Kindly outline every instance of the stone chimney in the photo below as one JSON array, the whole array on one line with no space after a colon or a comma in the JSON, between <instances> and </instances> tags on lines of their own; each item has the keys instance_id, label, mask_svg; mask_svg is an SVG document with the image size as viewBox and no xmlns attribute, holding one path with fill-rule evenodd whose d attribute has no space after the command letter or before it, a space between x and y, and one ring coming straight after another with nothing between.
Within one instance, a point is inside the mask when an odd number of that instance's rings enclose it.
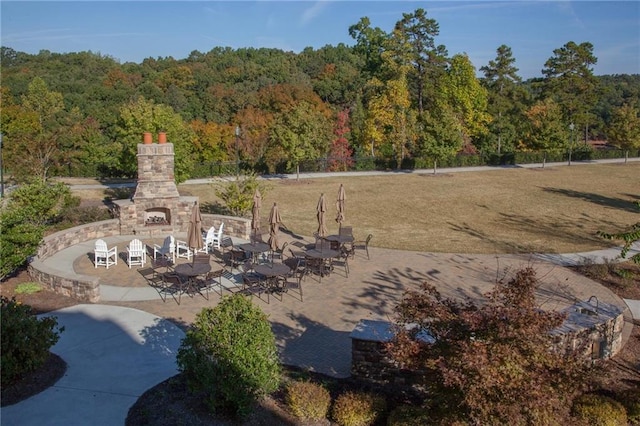
<instances>
[{"instance_id":1,"label":"stone chimney","mask_svg":"<svg viewBox=\"0 0 640 426\"><path fill-rule=\"evenodd\" d=\"M130 234L156 236L172 234L179 232L186 232L193 205L198 201L198 197L180 197L175 180L174 147L172 143L166 143L166 135L162 134L158 138L163 143L145 143L137 145L138 173L137 185L133 196L128 200L118 200L114 201L120 222L120 233L125 236Z\"/></svg>"}]
</instances>

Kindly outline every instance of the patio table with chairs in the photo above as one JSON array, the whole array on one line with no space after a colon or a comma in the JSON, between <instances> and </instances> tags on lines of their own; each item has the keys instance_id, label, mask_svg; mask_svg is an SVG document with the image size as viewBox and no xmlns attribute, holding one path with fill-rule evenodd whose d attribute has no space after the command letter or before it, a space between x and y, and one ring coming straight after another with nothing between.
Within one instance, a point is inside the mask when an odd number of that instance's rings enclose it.
<instances>
[{"instance_id":1,"label":"patio table with chairs","mask_svg":"<svg viewBox=\"0 0 640 426\"><path fill-rule=\"evenodd\" d=\"M253 261L257 263L260 254L265 253L271 250L271 248L268 243L257 241L252 242L240 244L236 246L242 250L247 254L247 258L253 259Z\"/></svg>"},{"instance_id":2,"label":"patio table with chairs","mask_svg":"<svg viewBox=\"0 0 640 426\"><path fill-rule=\"evenodd\" d=\"M182 291L191 294L200 293L204 298L205 296L200 289L198 277L202 277L211 271L211 266L209 262L209 255L196 255L193 262L183 263L179 264L174 267L174 273L185 278L184 282L185 287Z\"/></svg>"},{"instance_id":3,"label":"patio table with chairs","mask_svg":"<svg viewBox=\"0 0 640 426\"><path fill-rule=\"evenodd\" d=\"M315 249L309 249L304 251L305 261L307 268L307 273L311 273L313 272L318 273L322 277L329 274L331 270L331 259L340 257L340 251L326 248L320 249L313 248Z\"/></svg>"},{"instance_id":4,"label":"patio table with chairs","mask_svg":"<svg viewBox=\"0 0 640 426\"><path fill-rule=\"evenodd\" d=\"M323 237L327 240L333 243L332 248L337 248L343 252L351 253L354 240L353 235L343 234L336 234Z\"/></svg>"},{"instance_id":5,"label":"patio table with chairs","mask_svg":"<svg viewBox=\"0 0 640 426\"><path fill-rule=\"evenodd\" d=\"M265 277L269 289L273 292L278 292L283 290L279 287L279 283L285 281L291 271L290 267L283 263L267 263L263 264L259 264L253 265L253 271Z\"/></svg>"}]
</instances>

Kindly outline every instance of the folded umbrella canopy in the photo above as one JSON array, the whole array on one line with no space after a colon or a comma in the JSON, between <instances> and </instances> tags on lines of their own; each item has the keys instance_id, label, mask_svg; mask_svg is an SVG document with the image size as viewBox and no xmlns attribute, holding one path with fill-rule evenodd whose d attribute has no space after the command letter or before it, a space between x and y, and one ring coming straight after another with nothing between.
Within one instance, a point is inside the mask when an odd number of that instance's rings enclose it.
<instances>
[{"instance_id":1,"label":"folded umbrella canopy","mask_svg":"<svg viewBox=\"0 0 640 426\"><path fill-rule=\"evenodd\" d=\"M327 234L327 230L324 217L327 209L325 198L323 193L322 193L318 202L317 207L317 212L318 228L317 232L319 236L323 237Z\"/></svg>"},{"instance_id":2,"label":"folded umbrella canopy","mask_svg":"<svg viewBox=\"0 0 640 426\"><path fill-rule=\"evenodd\" d=\"M338 222L341 228L342 223L345 219L345 205L346 195L345 190L342 183L340 185L336 204L337 212L336 222Z\"/></svg>"},{"instance_id":3,"label":"folded umbrella canopy","mask_svg":"<svg viewBox=\"0 0 640 426\"><path fill-rule=\"evenodd\" d=\"M260 229L260 218L261 202L262 202L261 198L261 194L259 190L260 189L256 189L253 199L252 213L252 217L251 228L254 234L258 234Z\"/></svg>"},{"instance_id":4,"label":"folded umbrella canopy","mask_svg":"<svg viewBox=\"0 0 640 426\"><path fill-rule=\"evenodd\" d=\"M188 230L187 241L188 246L195 251L203 249L204 245L202 236L201 232L202 222L201 215L197 201L193 207Z\"/></svg>"},{"instance_id":5,"label":"folded umbrella canopy","mask_svg":"<svg viewBox=\"0 0 640 426\"><path fill-rule=\"evenodd\" d=\"M276 203L274 202L273 206L271 210L269 218L270 230L270 237L268 241L271 250L278 250L279 245L278 238L279 228L281 221L280 214Z\"/></svg>"}]
</instances>

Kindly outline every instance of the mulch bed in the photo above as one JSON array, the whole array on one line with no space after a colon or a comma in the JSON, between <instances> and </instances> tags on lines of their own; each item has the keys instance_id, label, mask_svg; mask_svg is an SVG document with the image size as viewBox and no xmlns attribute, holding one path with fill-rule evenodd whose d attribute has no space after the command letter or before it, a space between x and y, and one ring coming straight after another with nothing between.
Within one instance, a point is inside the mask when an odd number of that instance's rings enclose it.
<instances>
[{"instance_id":1,"label":"mulch bed","mask_svg":"<svg viewBox=\"0 0 640 426\"><path fill-rule=\"evenodd\" d=\"M50 353L48 358L42 366L34 371L27 374L16 382L8 386L3 384L1 392L0 406L4 407L15 404L39 393L54 385L65 373L67 369L67 365L65 361L56 354Z\"/></svg>"}]
</instances>

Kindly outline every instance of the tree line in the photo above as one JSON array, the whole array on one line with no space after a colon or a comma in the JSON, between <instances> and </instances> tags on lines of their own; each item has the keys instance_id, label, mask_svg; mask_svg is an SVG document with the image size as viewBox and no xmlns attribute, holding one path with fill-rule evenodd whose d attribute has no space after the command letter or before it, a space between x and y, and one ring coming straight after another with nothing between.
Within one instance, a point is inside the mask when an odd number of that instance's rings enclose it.
<instances>
[{"instance_id":1,"label":"tree line","mask_svg":"<svg viewBox=\"0 0 640 426\"><path fill-rule=\"evenodd\" d=\"M122 63L109 56L88 52L59 54L44 50L35 55L1 47L3 165L17 181L60 175L131 177L136 176L136 147L143 132L165 132L176 149L176 180L188 179L201 164L241 163L243 169L260 173L295 171L304 160L324 159L326 170L351 170L361 158L399 168L409 164L435 167L460 152L502 155L528 151L562 152L585 148L589 139L603 139L625 151L640 148L640 74L595 76L592 68L597 62L591 42L568 42L554 50L542 67L542 78L521 80L510 46L497 46L495 59L477 69L464 53L450 56L445 46L437 43L439 24L420 8L402 15L390 33L373 26L367 16L347 29L355 44L307 48L298 54L277 49L216 47L206 53L193 51L186 59L148 58L139 63Z\"/></svg>"}]
</instances>

